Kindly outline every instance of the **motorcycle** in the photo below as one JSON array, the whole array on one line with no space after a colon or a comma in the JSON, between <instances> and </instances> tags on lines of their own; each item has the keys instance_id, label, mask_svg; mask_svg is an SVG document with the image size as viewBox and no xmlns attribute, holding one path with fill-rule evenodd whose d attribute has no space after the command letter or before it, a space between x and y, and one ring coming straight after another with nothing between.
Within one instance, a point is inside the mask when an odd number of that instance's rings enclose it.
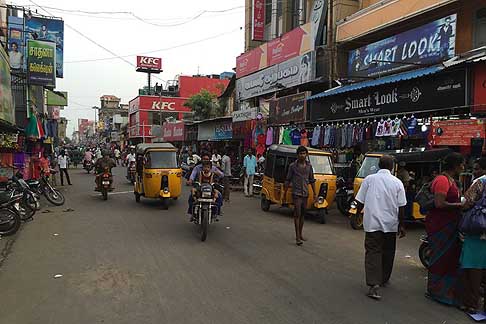
<instances>
[{"instance_id":1,"label":"motorcycle","mask_svg":"<svg viewBox=\"0 0 486 324\"><path fill-rule=\"evenodd\" d=\"M195 202L193 206L193 216L192 221L198 228L200 235L201 241L205 241L208 233L209 225L218 220L217 215L217 206L214 200L214 189L216 189L223 193L223 188L221 185L215 184L204 183L197 186L196 194L194 198Z\"/></svg>"},{"instance_id":2,"label":"motorcycle","mask_svg":"<svg viewBox=\"0 0 486 324\"><path fill-rule=\"evenodd\" d=\"M33 192L26 182L22 178L22 174L18 174L12 177L11 181L7 184L7 191L10 191L11 196L16 195L22 195L21 201L14 204L14 207L20 215L22 220L25 221L32 220L34 215L35 215L36 211L40 209L39 196Z\"/></svg>"},{"instance_id":3,"label":"motorcycle","mask_svg":"<svg viewBox=\"0 0 486 324\"><path fill-rule=\"evenodd\" d=\"M429 241L427 235L423 235L420 239L422 243L421 244L419 248L419 257L422 264L426 269L430 266L430 252L431 254Z\"/></svg>"},{"instance_id":4,"label":"motorcycle","mask_svg":"<svg viewBox=\"0 0 486 324\"><path fill-rule=\"evenodd\" d=\"M133 184L135 183L136 173L136 168L135 161L132 161L129 163L127 175L127 179Z\"/></svg>"},{"instance_id":5,"label":"motorcycle","mask_svg":"<svg viewBox=\"0 0 486 324\"><path fill-rule=\"evenodd\" d=\"M21 223L22 219L20 214L15 207L16 204L20 204L22 202L23 194L17 194L11 190L7 191L0 192L0 236L7 236L15 234L19 230Z\"/></svg>"},{"instance_id":6,"label":"motorcycle","mask_svg":"<svg viewBox=\"0 0 486 324\"><path fill-rule=\"evenodd\" d=\"M348 187L344 178L342 177L338 177L336 185L337 185L336 198L335 198L337 205L338 210L340 211L342 215L347 216L349 216L349 210L351 206L351 204L353 200L353 189Z\"/></svg>"},{"instance_id":7,"label":"motorcycle","mask_svg":"<svg viewBox=\"0 0 486 324\"><path fill-rule=\"evenodd\" d=\"M85 161L84 164L84 168L87 172L89 174L91 172L94 167L94 165L92 161Z\"/></svg>"},{"instance_id":8,"label":"motorcycle","mask_svg":"<svg viewBox=\"0 0 486 324\"><path fill-rule=\"evenodd\" d=\"M253 189L253 194L258 195L260 195L262 189L263 181L263 173L258 172L254 174Z\"/></svg>"},{"instance_id":9,"label":"motorcycle","mask_svg":"<svg viewBox=\"0 0 486 324\"><path fill-rule=\"evenodd\" d=\"M59 206L63 205L65 202L65 198L62 193L51 185L47 175L42 172L39 180L34 180L34 179L26 181L29 187L36 193L40 195L44 195L48 201L54 205Z\"/></svg>"},{"instance_id":10,"label":"motorcycle","mask_svg":"<svg viewBox=\"0 0 486 324\"><path fill-rule=\"evenodd\" d=\"M113 176L108 168L105 168L103 173L100 176L100 187L99 189L102 194L103 198L103 200L107 200L108 198L108 192L113 191L112 184L113 180Z\"/></svg>"}]
</instances>

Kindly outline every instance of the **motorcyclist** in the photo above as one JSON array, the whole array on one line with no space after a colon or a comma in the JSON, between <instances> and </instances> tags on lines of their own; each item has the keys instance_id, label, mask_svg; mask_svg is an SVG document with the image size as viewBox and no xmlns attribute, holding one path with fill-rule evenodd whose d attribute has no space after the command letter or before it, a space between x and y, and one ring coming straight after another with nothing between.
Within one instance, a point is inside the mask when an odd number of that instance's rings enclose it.
<instances>
[{"instance_id":1,"label":"motorcyclist","mask_svg":"<svg viewBox=\"0 0 486 324\"><path fill-rule=\"evenodd\" d=\"M130 149L130 153L126 156L125 162L126 160L127 170L127 178L131 177L130 176L130 166L132 162L135 163L136 163L136 158L135 151L134 149Z\"/></svg>"},{"instance_id":2,"label":"motorcyclist","mask_svg":"<svg viewBox=\"0 0 486 324\"><path fill-rule=\"evenodd\" d=\"M98 159L95 164L96 179L95 180L96 186L96 190L99 190L100 186L101 175L102 175L107 167L111 175L111 172L112 168L116 166L116 162L111 158L110 159L110 154L108 150L103 150L102 154L102 158Z\"/></svg>"},{"instance_id":3,"label":"motorcyclist","mask_svg":"<svg viewBox=\"0 0 486 324\"><path fill-rule=\"evenodd\" d=\"M91 163L93 159L93 153L88 149L87 149L84 155L83 166L85 169L87 162L90 162Z\"/></svg>"}]
</instances>

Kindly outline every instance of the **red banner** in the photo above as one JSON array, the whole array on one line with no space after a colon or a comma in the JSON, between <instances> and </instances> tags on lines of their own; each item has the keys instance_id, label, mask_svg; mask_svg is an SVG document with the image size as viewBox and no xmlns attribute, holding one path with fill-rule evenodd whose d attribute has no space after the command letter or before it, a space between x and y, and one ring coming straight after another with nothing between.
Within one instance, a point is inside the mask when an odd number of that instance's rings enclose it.
<instances>
[{"instance_id":1,"label":"red banner","mask_svg":"<svg viewBox=\"0 0 486 324\"><path fill-rule=\"evenodd\" d=\"M188 107L184 106L184 104L188 98L172 97L144 96L140 96L130 101L129 106L129 113L131 114L139 110L154 110L158 111L160 110L170 112L189 112L192 110Z\"/></svg>"},{"instance_id":2,"label":"red banner","mask_svg":"<svg viewBox=\"0 0 486 324\"><path fill-rule=\"evenodd\" d=\"M473 102L472 113L486 113L486 64L479 64L474 67L474 77L473 98Z\"/></svg>"},{"instance_id":3,"label":"red banner","mask_svg":"<svg viewBox=\"0 0 486 324\"><path fill-rule=\"evenodd\" d=\"M253 0L253 13L252 36L252 40L259 41L263 41L264 39L265 23L265 0Z\"/></svg>"},{"instance_id":4,"label":"red banner","mask_svg":"<svg viewBox=\"0 0 486 324\"><path fill-rule=\"evenodd\" d=\"M169 142L184 141L184 134L185 126L183 122L180 122L176 123L164 123L162 131L163 131L163 140Z\"/></svg>"},{"instance_id":5,"label":"red banner","mask_svg":"<svg viewBox=\"0 0 486 324\"><path fill-rule=\"evenodd\" d=\"M266 66L266 57L264 57L264 48L266 48L266 44L258 47L237 57L236 61L236 72L237 78L245 76L258 71ZM261 63L263 58L263 64Z\"/></svg>"},{"instance_id":6,"label":"red banner","mask_svg":"<svg viewBox=\"0 0 486 324\"><path fill-rule=\"evenodd\" d=\"M137 68L141 69L146 70L160 71L162 68L162 59L160 58L141 56L137 56Z\"/></svg>"},{"instance_id":7,"label":"red banner","mask_svg":"<svg viewBox=\"0 0 486 324\"><path fill-rule=\"evenodd\" d=\"M471 146L471 139L476 138L485 138L486 133L484 120L471 120L458 120L436 121L432 122L432 145L437 146Z\"/></svg>"},{"instance_id":8,"label":"red banner","mask_svg":"<svg viewBox=\"0 0 486 324\"><path fill-rule=\"evenodd\" d=\"M267 65L269 66L284 62L292 58L300 55L300 49L301 51L303 36L307 34L302 28L298 27L280 37L273 40L267 43Z\"/></svg>"}]
</instances>

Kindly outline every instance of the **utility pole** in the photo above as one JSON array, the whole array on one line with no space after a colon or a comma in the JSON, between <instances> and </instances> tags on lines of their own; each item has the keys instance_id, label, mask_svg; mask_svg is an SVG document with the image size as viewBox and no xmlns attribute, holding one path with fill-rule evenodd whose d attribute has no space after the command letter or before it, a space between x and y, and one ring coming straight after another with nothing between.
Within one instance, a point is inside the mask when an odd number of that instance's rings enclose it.
<instances>
[{"instance_id":1,"label":"utility pole","mask_svg":"<svg viewBox=\"0 0 486 324\"><path fill-rule=\"evenodd\" d=\"M328 19L329 20L328 27L327 43L328 47L329 63L329 68L328 66L329 74L328 72L329 78L329 88L333 88L332 87L334 76L334 61L335 57L334 52L334 0L329 0Z\"/></svg>"}]
</instances>

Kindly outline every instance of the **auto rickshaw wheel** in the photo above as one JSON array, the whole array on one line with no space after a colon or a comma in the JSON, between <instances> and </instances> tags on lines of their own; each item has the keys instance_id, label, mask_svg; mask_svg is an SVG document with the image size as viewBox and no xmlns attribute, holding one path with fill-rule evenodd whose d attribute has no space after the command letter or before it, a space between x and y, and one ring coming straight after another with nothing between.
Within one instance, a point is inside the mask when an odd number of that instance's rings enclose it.
<instances>
[{"instance_id":1,"label":"auto rickshaw wheel","mask_svg":"<svg viewBox=\"0 0 486 324\"><path fill-rule=\"evenodd\" d=\"M363 216L361 212L359 215L355 214L352 214L350 217L350 223L351 227L355 230L359 230L363 228Z\"/></svg>"},{"instance_id":2,"label":"auto rickshaw wheel","mask_svg":"<svg viewBox=\"0 0 486 324\"><path fill-rule=\"evenodd\" d=\"M261 208L264 212L268 212L270 208L270 202L267 198L266 200L266 196L262 195L261 200Z\"/></svg>"},{"instance_id":3,"label":"auto rickshaw wheel","mask_svg":"<svg viewBox=\"0 0 486 324\"><path fill-rule=\"evenodd\" d=\"M318 210L319 223L320 222L322 224L326 224L326 216L327 212L325 208L322 208Z\"/></svg>"},{"instance_id":4,"label":"auto rickshaw wheel","mask_svg":"<svg viewBox=\"0 0 486 324\"><path fill-rule=\"evenodd\" d=\"M136 192L134 192L135 198L135 200L138 204L140 201L140 194Z\"/></svg>"}]
</instances>

